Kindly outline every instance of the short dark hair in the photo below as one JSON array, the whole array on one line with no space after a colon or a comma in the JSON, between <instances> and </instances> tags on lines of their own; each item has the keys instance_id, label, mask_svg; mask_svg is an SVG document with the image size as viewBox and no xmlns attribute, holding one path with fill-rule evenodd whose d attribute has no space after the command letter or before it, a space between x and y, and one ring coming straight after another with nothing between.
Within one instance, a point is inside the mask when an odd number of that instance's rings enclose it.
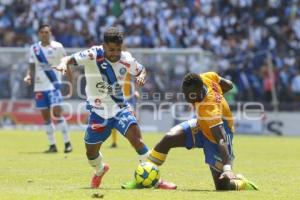
<instances>
[{"instance_id":1,"label":"short dark hair","mask_svg":"<svg viewBox=\"0 0 300 200\"><path fill-rule=\"evenodd\" d=\"M38 31L39 31L44 28L47 27L51 30L51 26L48 24L41 24L38 29Z\"/></svg>"},{"instance_id":2,"label":"short dark hair","mask_svg":"<svg viewBox=\"0 0 300 200\"><path fill-rule=\"evenodd\" d=\"M202 101L203 97L202 94L203 86L203 82L199 74L193 73L189 73L185 75L185 76L182 83L182 91L184 95L187 102L192 103Z\"/></svg>"},{"instance_id":3,"label":"short dark hair","mask_svg":"<svg viewBox=\"0 0 300 200\"><path fill-rule=\"evenodd\" d=\"M123 33L119 28L115 27L110 27L106 29L104 33L104 42L107 43L116 43L120 44L123 43Z\"/></svg>"}]
</instances>

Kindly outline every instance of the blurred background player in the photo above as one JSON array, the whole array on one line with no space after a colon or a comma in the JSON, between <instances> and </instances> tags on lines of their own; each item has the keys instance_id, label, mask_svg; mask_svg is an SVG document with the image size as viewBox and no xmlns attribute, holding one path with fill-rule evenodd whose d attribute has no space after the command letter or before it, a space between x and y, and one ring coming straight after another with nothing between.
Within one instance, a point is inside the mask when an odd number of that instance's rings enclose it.
<instances>
[{"instance_id":1,"label":"blurred background player","mask_svg":"<svg viewBox=\"0 0 300 200\"><path fill-rule=\"evenodd\" d=\"M26 83L30 84L34 83L34 92L36 104L36 108L40 110L44 121L48 138L49 145L49 149L44 152L47 153L53 153L57 152L57 148L54 133L54 127L52 121L53 120L57 121L57 126L62 132L65 145L64 152L68 153L72 151L72 147L70 141L69 135L68 126L66 121L62 115L62 109L60 105L62 101L62 96L60 90L61 83L59 75L50 67L57 65L62 57L66 56L66 53L64 49L62 44L53 40L52 39L51 27L48 25L41 25L38 30L38 33L40 41L36 43L31 46L30 51L29 64L30 64L28 72L24 79Z\"/></svg>"},{"instance_id":2,"label":"blurred background player","mask_svg":"<svg viewBox=\"0 0 300 200\"><path fill-rule=\"evenodd\" d=\"M220 77L215 72L208 72L200 75L193 73L187 74L184 78L182 86L182 90L185 96L186 101L191 103L198 117L187 121L186 121L172 128L160 141L149 154L149 160L157 165L162 165L166 159L167 154L171 148L182 147L186 147L187 149L198 148L203 148L205 156L205 162L209 165L215 185L216 190L257 190L257 187L250 181L249 181L240 175L235 175L232 170L232 165L234 157L232 146L232 142L234 129L233 124L233 116L227 103L223 96L223 94L232 89L232 82Z\"/></svg>"},{"instance_id":3,"label":"blurred background player","mask_svg":"<svg viewBox=\"0 0 300 200\"><path fill-rule=\"evenodd\" d=\"M134 113L135 117L137 117L135 114L135 110L136 104L140 97L139 91L137 90L134 78L130 73L126 73L126 75L124 81L123 91L125 98L126 99L130 106L131 111ZM112 143L110 147L112 148L116 148L117 146L117 131L116 129L112 129L111 138L112 136Z\"/></svg>"},{"instance_id":4,"label":"blurred background player","mask_svg":"<svg viewBox=\"0 0 300 200\"><path fill-rule=\"evenodd\" d=\"M133 58L131 54L126 51L122 51L123 39L123 34L118 28L110 27L104 33L104 41L103 46L93 46L92 48L76 53L71 56L64 57L59 65L54 68L65 73L68 65L72 64L83 65L85 68L86 86L87 102L87 107L90 112L88 126L86 130L85 139L86 153L89 163L95 170L95 174L92 178L91 183L91 188L99 188L103 176L109 169L109 165L102 162L103 157L100 151L101 145L110 135L113 128L117 129L120 133L126 137L139 155L141 161L146 159L148 154L148 147L143 143L141 132L136 119L130 110L128 102L125 99L122 89L125 76L127 72L134 76L137 84L141 86L145 84L146 72L145 68Z\"/></svg>"}]
</instances>

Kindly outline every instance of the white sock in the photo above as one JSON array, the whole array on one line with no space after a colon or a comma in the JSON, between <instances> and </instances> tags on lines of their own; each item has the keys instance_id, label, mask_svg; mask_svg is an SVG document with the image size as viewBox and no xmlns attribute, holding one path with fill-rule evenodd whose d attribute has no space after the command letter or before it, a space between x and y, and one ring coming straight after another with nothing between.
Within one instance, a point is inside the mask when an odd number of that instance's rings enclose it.
<instances>
[{"instance_id":1,"label":"white sock","mask_svg":"<svg viewBox=\"0 0 300 200\"><path fill-rule=\"evenodd\" d=\"M57 124L57 128L62 131L64 143L70 142L69 134L68 125L65 119L63 118L61 118L59 123Z\"/></svg>"},{"instance_id":2,"label":"white sock","mask_svg":"<svg viewBox=\"0 0 300 200\"><path fill-rule=\"evenodd\" d=\"M48 124L45 124L46 134L47 132L48 141L50 145L56 144L54 133L54 128L52 123Z\"/></svg>"},{"instance_id":3,"label":"white sock","mask_svg":"<svg viewBox=\"0 0 300 200\"><path fill-rule=\"evenodd\" d=\"M102 174L104 167L103 162L102 164L102 159L103 157L101 153L102 152L99 152L99 156L96 158L92 160L88 160L89 164L94 168L95 168L95 174L98 176Z\"/></svg>"},{"instance_id":4,"label":"white sock","mask_svg":"<svg viewBox=\"0 0 300 200\"><path fill-rule=\"evenodd\" d=\"M146 162L149 154L150 154L150 151L146 152L145 154L139 155L139 161L142 162Z\"/></svg>"}]
</instances>

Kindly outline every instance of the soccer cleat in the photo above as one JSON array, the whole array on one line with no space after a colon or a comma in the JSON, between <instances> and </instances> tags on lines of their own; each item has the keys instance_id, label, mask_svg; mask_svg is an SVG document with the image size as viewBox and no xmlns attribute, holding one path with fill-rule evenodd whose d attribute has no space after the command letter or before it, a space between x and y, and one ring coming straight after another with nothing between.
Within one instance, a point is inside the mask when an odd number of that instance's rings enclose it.
<instances>
[{"instance_id":1,"label":"soccer cleat","mask_svg":"<svg viewBox=\"0 0 300 200\"><path fill-rule=\"evenodd\" d=\"M70 142L66 142L68 143L65 143L65 146L64 153L69 153L73 151L73 150L72 146Z\"/></svg>"},{"instance_id":2,"label":"soccer cleat","mask_svg":"<svg viewBox=\"0 0 300 200\"><path fill-rule=\"evenodd\" d=\"M57 148L55 144L51 145L50 145L48 150L44 151L44 153L57 153Z\"/></svg>"},{"instance_id":3,"label":"soccer cleat","mask_svg":"<svg viewBox=\"0 0 300 200\"><path fill-rule=\"evenodd\" d=\"M127 182L122 185L121 186L122 189L141 189L142 187L141 186L137 184L135 180Z\"/></svg>"},{"instance_id":4,"label":"soccer cleat","mask_svg":"<svg viewBox=\"0 0 300 200\"><path fill-rule=\"evenodd\" d=\"M91 184L91 188L98 188L100 185L103 177L107 172L109 169L109 165L107 164L102 164L104 165L102 174L99 176L96 175L96 174L92 177Z\"/></svg>"},{"instance_id":5,"label":"soccer cleat","mask_svg":"<svg viewBox=\"0 0 300 200\"><path fill-rule=\"evenodd\" d=\"M247 179L241 174L237 174L236 177L236 178L241 180L244 181L244 185L242 187L243 190L258 190L258 187L251 181L250 181Z\"/></svg>"},{"instance_id":6,"label":"soccer cleat","mask_svg":"<svg viewBox=\"0 0 300 200\"><path fill-rule=\"evenodd\" d=\"M177 185L173 183L165 181L161 179L160 179L158 183L155 187L155 188L160 189L170 190L174 190L177 189Z\"/></svg>"}]
</instances>

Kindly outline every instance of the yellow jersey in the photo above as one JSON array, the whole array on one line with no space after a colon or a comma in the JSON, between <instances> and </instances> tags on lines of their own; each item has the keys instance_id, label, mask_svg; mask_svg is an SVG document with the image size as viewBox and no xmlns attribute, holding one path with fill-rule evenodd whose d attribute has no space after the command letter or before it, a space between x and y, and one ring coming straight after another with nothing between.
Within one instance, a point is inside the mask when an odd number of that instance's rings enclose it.
<instances>
[{"instance_id":1,"label":"yellow jersey","mask_svg":"<svg viewBox=\"0 0 300 200\"><path fill-rule=\"evenodd\" d=\"M219 83L220 82L220 78L217 73L213 72L206 72L208 73L199 74L202 80L207 89L206 97L200 102L195 103L195 107L197 114L197 126L202 132L205 137L212 142L216 143L211 131L210 128L224 123L225 131L228 127L232 133L234 132L233 117L228 104L223 95L221 87Z\"/></svg>"}]
</instances>

